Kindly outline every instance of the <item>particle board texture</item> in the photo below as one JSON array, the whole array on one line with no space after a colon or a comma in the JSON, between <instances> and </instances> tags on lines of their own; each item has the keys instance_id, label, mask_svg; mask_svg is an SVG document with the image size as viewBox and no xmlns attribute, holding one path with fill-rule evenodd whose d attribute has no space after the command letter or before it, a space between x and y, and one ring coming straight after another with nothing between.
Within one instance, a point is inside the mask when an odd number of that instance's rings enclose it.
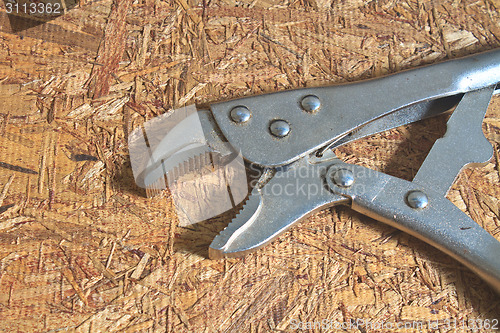
<instances>
[{"instance_id":1,"label":"particle board texture","mask_svg":"<svg viewBox=\"0 0 500 333\"><path fill-rule=\"evenodd\" d=\"M434 248L406 234L343 207L327 209L314 214L264 248L239 259L209 260L207 250L212 238L226 226L237 211L227 212L212 220L180 228L169 192L150 199L134 184L127 145L128 134L144 122L179 107L195 103L203 107L217 101L287 89L345 83L375 77L500 47L499 1L495 0L414 1L268 0L118 0L82 1L58 18L21 28L9 19L4 2L0 2L0 330L7 332L293 332L297 331L416 332L490 331L500 327L500 298L473 273ZM339 158L411 181L434 141L445 133L446 117L442 117L384 132L335 150ZM483 123L483 132L494 148L494 158L485 166L463 171L447 197L500 241L500 97L493 98Z\"/></svg>"}]
</instances>

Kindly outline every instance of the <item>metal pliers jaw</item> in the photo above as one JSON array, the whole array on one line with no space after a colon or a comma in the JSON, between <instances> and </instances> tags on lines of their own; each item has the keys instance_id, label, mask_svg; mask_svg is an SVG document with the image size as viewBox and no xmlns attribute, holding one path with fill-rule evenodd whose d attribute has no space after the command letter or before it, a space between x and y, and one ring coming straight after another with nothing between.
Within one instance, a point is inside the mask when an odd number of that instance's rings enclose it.
<instances>
[{"instance_id":1,"label":"metal pliers jaw","mask_svg":"<svg viewBox=\"0 0 500 333\"><path fill-rule=\"evenodd\" d=\"M217 133L215 142L227 140L235 151L239 151L248 162L259 165L266 170L238 214L210 245L209 254L211 258L238 257L264 246L299 221L325 207L342 204L421 239L450 255L474 271L500 293L500 243L492 236L444 197L462 169L469 165L481 165L492 158L492 147L482 133L481 124L492 95L497 92L496 86L500 81L500 50L486 53L405 72L378 79L340 86L302 89L240 99L212 105L210 113L204 112L201 118L205 132ZM337 159L330 149L360 138L448 111L453 105L458 105L448 122L446 135L436 142L413 181L404 180L359 166L347 164Z\"/></svg>"}]
</instances>

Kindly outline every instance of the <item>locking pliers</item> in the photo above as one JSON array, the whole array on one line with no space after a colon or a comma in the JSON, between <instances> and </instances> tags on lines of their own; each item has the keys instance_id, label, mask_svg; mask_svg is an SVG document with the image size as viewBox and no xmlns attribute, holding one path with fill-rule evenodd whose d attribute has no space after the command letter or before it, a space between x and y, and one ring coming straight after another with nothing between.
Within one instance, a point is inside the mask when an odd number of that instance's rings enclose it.
<instances>
[{"instance_id":1,"label":"locking pliers","mask_svg":"<svg viewBox=\"0 0 500 333\"><path fill-rule=\"evenodd\" d=\"M166 187L163 177L174 179L180 174L191 171L213 160L214 153L221 159L240 154L248 164L259 166L263 172L250 193L243 207L227 227L216 236L209 248L210 258L238 257L266 245L292 226L313 213L333 205L347 205L354 210L399 229L429 243L467 266L500 293L500 242L444 197L464 167L481 165L489 161L493 154L492 146L483 135L481 125L492 95L499 92L500 72L500 50L488 52L398 73L389 76L349 84L291 90L232 100L211 105L209 110L197 111L188 116L175 127L175 133L192 133L184 136L166 134L150 152L148 161L134 174L139 185L157 190ZM455 108L448 121L446 134L436 141L412 182L359 166L345 163L334 155L332 149L373 134L447 112ZM193 134L194 118L199 122L205 141ZM138 135L131 135L129 143L132 147L138 136L144 135L143 131Z\"/></svg>"}]
</instances>

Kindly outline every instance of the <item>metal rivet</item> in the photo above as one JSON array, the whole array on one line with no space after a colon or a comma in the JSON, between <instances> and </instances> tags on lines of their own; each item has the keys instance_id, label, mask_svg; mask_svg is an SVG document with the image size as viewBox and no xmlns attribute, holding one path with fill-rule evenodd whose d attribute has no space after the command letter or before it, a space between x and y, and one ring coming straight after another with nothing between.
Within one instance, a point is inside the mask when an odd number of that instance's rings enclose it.
<instances>
[{"instance_id":1,"label":"metal rivet","mask_svg":"<svg viewBox=\"0 0 500 333\"><path fill-rule=\"evenodd\" d=\"M407 202L410 207L416 209L421 209L425 208L428 204L429 203L427 195L421 191L412 191L407 194Z\"/></svg>"},{"instance_id":2,"label":"metal rivet","mask_svg":"<svg viewBox=\"0 0 500 333\"><path fill-rule=\"evenodd\" d=\"M230 112L230 116L232 120L236 123L244 123L248 121L251 117L251 113L249 109L247 107L243 106L235 106Z\"/></svg>"},{"instance_id":3,"label":"metal rivet","mask_svg":"<svg viewBox=\"0 0 500 333\"><path fill-rule=\"evenodd\" d=\"M301 105L304 110L308 112L315 112L320 109L321 103L318 97L314 95L309 95L304 97L301 101Z\"/></svg>"},{"instance_id":4,"label":"metal rivet","mask_svg":"<svg viewBox=\"0 0 500 333\"><path fill-rule=\"evenodd\" d=\"M290 126L286 121L282 120L276 120L271 123L269 128L271 133L276 137L282 138L288 135L290 131Z\"/></svg>"},{"instance_id":5,"label":"metal rivet","mask_svg":"<svg viewBox=\"0 0 500 333\"><path fill-rule=\"evenodd\" d=\"M343 169L338 169L333 175L333 180L335 184L341 187L351 187L354 182L354 175L351 170Z\"/></svg>"}]
</instances>

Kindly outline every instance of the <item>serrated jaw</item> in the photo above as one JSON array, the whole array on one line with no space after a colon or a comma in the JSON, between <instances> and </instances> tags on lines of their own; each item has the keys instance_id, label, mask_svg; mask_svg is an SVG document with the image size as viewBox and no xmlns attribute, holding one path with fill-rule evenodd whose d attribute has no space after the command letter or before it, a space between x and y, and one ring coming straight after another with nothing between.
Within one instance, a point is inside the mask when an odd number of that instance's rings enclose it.
<instances>
[{"instance_id":1,"label":"serrated jaw","mask_svg":"<svg viewBox=\"0 0 500 333\"><path fill-rule=\"evenodd\" d=\"M247 253L257 249L257 246L255 249L250 247L241 247L240 241L246 237L250 236L245 233L248 227L258 218L262 205L262 199L260 193L254 189L238 214L232 220L227 227L216 236L209 247L209 257L212 259L218 259L243 256Z\"/></svg>"}]
</instances>

